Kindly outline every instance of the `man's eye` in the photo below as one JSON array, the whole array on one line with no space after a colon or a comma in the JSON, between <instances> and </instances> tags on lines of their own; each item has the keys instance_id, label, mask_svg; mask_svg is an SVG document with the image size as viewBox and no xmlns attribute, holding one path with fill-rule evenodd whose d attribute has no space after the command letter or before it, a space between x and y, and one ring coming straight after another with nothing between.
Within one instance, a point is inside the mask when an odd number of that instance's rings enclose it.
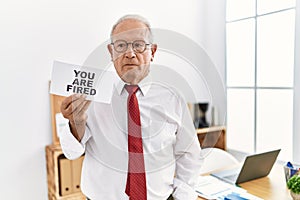
<instances>
[{"instance_id":1,"label":"man's eye","mask_svg":"<svg viewBox=\"0 0 300 200\"><path fill-rule=\"evenodd\" d=\"M135 43L134 46L138 48L143 46L143 44L139 43Z\"/></svg>"},{"instance_id":2,"label":"man's eye","mask_svg":"<svg viewBox=\"0 0 300 200\"><path fill-rule=\"evenodd\" d=\"M123 48L127 45L123 43L119 44L116 46L119 48Z\"/></svg>"}]
</instances>

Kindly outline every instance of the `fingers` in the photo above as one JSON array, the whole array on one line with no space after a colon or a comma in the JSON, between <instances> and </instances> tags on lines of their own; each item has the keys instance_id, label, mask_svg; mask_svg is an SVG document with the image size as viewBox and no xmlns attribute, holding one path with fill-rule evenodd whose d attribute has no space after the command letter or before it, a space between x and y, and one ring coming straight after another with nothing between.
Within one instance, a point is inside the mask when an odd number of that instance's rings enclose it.
<instances>
[{"instance_id":1,"label":"fingers","mask_svg":"<svg viewBox=\"0 0 300 200\"><path fill-rule=\"evenodd\" d=\"M61 105L61 109L62 111L67 109L73 101L75 101L80 98L81 95L79 94L75 94L71 95L65 98Z\"/></svg>"},{"instance_id":2,"label":"fingers","mask_svg":"<svg viewBox=\"0 0 300 200\"><path fill-rule=\"evenodd\" d=\"M81 104L84 104L85 100L85 98L86 97L82 96L77 99L73 100L71 104L66 108L67 112L74 114L79 112L78 109L80 110L83 105Z\"/></svg>"},{"instance_id":3,"label":"fingers","mask_svg":"<svg viewBox=\"0 0 300 200\"><path fill-rule=\"evenodd\" d=\"M74 115L74 117L79 116L84 114L88 108L91 102L91 101L86 100L80 101L79 100L75 102L74 101L74 105L76 102L76 106L74 110L73 111L72 115Z\"/></svg>"},{"instance_id":4,"label":"fingers","mask_svg":"<svg viewBox=\"0 0 300 200\"><path fill-rule=\"evenodd\" d=\"M87 117L85 113L85 112L88 108L91 102L92 101L86 100L86 95L74 94L70 96L65 98L61 105L61 111L64 117L70 120L71 121L75 121L80 122L85 121Z\"/></svg>"},{"instance_id":5,"label":"fingers","mask_svg":"<svg viewBox=\"0 0 300 200\"><path fill-rule=\"evenodd\" d=\"M90 100L86 100L84 103L84 105L82 109L80 110L84 112L88 109L88 108L91 103L91 101Z\"/></svg>"}]
</instances>

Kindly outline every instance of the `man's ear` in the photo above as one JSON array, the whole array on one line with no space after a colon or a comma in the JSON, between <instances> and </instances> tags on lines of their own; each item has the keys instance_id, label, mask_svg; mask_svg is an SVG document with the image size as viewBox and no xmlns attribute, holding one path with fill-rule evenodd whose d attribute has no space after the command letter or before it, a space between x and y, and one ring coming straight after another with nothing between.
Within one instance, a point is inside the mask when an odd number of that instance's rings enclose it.
<instances>
[{"instance_id":1,"label":"man's ear","mask_svg":"<svg viewBox=\"0 0 300 200\"><path fill-rule=\"evenodd\" d=\"M152 44L151 47L151 61L153 61L155 53L156 53L157 48L157 44Z\"/></svg>"},{"instance_id":2,"label":"man's ear","mask_svg":"<svg viewBox=\"0 0 300 200\"><path fill-rule=\"evenodd\" d=\"M111 56L111 60L113 60L113 47L110 43L109 45L108 43L107 48Z\"/></svg>"}]
</instances>

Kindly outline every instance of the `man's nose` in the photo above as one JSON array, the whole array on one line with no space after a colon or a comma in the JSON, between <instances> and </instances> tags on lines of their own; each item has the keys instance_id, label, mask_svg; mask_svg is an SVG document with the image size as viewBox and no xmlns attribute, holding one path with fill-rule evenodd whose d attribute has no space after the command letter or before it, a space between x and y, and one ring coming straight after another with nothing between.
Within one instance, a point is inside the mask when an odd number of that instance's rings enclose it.
<instances>
[{"instance_id":1,"label":"man's nose","mask_svg":"<svg viewBox=\"0 0 300 200\"><path fill-rule=\"evenodd\" d=\"M127 59L128 58L135 58L136 56L136 55L132 47L132 45L128 45L128 47L125 53Z\"/></svg>"}]
</instances>

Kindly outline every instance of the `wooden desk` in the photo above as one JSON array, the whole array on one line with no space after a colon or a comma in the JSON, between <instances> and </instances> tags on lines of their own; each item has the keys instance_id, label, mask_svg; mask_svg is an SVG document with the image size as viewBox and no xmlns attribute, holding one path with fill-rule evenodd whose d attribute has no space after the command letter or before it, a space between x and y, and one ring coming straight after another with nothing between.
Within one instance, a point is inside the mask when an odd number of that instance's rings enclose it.
<instances>
[{"instance_id":1,"label":"wooden desk","mask_svg":"<svg viewBox=\"0 0 300 200\"><path fill-rule=\"evenodd\" d=\"M290 195L289 191L286 186L285 176L284 173L283 168L280 164L275 164L271 172L270 172L269 176L258 179L240 184L241 187L245 189L250 193L264 199L265 200L292 200L292 198ZM199 197L198 200L202 200L204 199Z\"/></svg>"}]
</instances>

